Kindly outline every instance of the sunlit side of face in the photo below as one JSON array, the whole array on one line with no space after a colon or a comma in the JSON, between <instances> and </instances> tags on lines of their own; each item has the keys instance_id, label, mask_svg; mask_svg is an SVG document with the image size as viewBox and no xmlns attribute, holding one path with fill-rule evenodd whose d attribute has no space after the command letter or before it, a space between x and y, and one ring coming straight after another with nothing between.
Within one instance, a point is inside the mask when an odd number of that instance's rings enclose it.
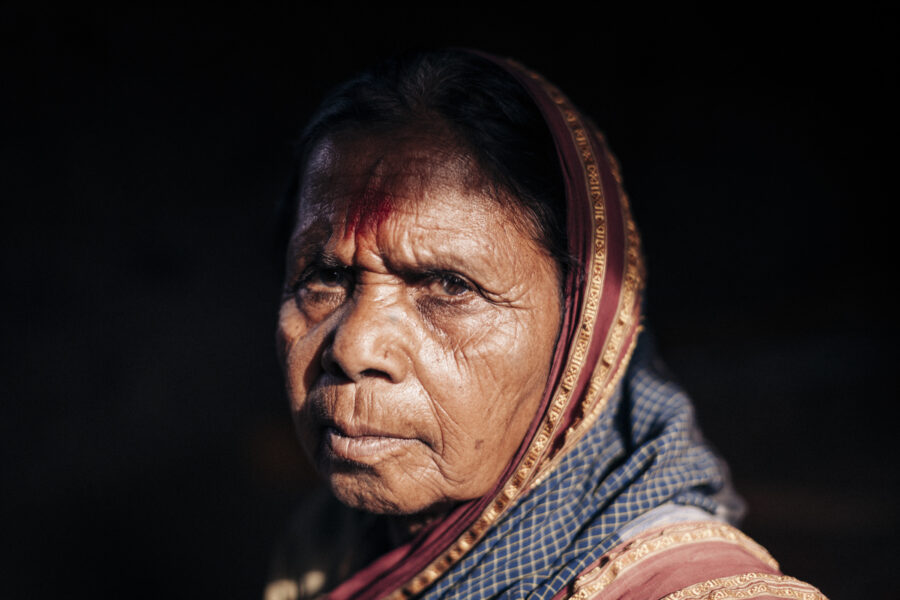
<instances>
[{"instance_id":1,"label":"sunlit side of face","mask_svg":"<svg viewBox=\"0 0 900 600\"><path fill-rule=\"evenodd\" d=\"M425 139L397 134L391 137L326 140L315 147L304 175L297 223L290 243L284 296L277 327L287 389L301 443L336 496L347 505L377 513L424 514L488 493L519 446L537 410L545 386L558 329L560 314L557 266L494 199L463 184L466 165L460 158L442 154Z\"/></svg>"}]
</instances>

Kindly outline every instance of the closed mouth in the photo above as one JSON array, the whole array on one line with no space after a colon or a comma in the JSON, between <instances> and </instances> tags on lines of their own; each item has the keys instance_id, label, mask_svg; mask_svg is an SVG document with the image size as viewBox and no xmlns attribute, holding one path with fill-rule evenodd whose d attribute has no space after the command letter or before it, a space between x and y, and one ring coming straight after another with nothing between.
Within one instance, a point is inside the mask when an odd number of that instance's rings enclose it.
<instances>
[{"instance_id":1,"label":"closed mouth","mask_svg":"<svg viewBox=\"0 0 900 600\"><path fill-rule=\"evenodd\" d=\"M413 438L406 438L365 429L355 428L352 434L334 425L324 427L323 444L335 458L366 464L372 464L419 442Z\"/></svg>"}]
</instances>

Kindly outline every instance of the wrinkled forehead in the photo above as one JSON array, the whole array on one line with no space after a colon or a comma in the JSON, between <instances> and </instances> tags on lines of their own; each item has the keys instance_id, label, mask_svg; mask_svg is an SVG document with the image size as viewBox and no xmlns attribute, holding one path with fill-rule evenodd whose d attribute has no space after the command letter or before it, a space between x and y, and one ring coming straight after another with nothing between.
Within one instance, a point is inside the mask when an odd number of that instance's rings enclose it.
<instances>
[{"instance_id":1,"label":"wrinkled forehead","mask_svg":"<svg viewBox=\"0 0 900 600\"><path fill-rule=\"evenodd\" d=\"M479 189L484 188L483 177L475 162L454 143L443 144L433 136L411 132L399 132L388 135L348 135L328 137L316 144L309 156L303 174L298 210L298 226L325 215L342 214L349 229L377 224L396 211L411 210L417 202L443 196L441 192Z\"/></svg>"}]
</instances>

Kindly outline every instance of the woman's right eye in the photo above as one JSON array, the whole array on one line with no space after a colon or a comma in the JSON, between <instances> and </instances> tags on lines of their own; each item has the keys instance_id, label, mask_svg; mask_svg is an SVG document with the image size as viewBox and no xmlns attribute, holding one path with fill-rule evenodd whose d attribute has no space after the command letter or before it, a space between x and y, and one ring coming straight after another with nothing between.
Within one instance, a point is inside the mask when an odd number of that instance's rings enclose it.
<instances>
[{"instance_id":1,"label":"woman's right eye","mask_svg":"<svg viewBox=\"0 0 900 600\"><path fill-rule=\"evenodd\" d=\"M318 267L310 274L307 280L307 284L317 285L321 285L327 288L340 287L346 287L349 282L349 276L345 269L332 267Z\"/></svg>"},{"instance_id":2,"label":"woman's right eye","mask_svg":"<svg viewBox=\"0 0 900 600\"><path fill-rule=\"evenodd\" d=\"M352 285L352 275L347 268L321 265L312 265L303 272L294 285L294 293L296 301L303 306L320 305L324 304L333 305L339 304L347 295Z\"/></svg>"}]
</instances>

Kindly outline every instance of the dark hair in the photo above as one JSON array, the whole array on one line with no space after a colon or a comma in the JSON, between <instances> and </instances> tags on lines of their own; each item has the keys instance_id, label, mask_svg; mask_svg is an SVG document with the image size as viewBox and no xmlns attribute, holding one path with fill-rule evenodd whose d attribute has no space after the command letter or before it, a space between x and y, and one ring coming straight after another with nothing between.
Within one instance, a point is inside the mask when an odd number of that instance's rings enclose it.
<instances>
[{"instance_id":1,"label":"dark hair","mask_svg":"<svg viewBox=\"0 0 900 600\"><path fill-rule=\"evenodd\" d=\"M565 188L553 140L540 112L523 87L507 72L486 58L464 50L441 50L406 54L386 61L344 83L328 95L310 120L300 140L299 167L282 222L288 230L283 232L287 238L294 219L301 177L310 152L325 137L347 132L390 131L417 124L438 123L439 128L452 133L447 145L459 147L473 157L491 186L502 191L521 206L536 231L537 241L559 265L563 279L571 261L566 242Z\"/></svg>"}]
</instances>

